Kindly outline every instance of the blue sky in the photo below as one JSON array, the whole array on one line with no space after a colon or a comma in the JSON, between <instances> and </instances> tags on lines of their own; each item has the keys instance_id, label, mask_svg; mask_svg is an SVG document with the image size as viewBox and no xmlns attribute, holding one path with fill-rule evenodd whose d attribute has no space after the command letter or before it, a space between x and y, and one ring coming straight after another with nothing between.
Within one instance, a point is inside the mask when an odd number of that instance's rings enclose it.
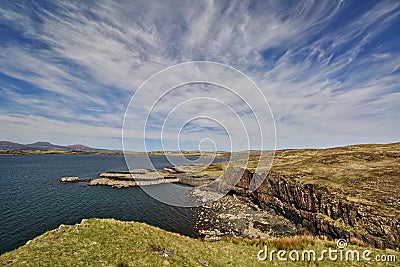
<instances>
[{"instance_id":1,"label":"blue sky","mask_svg":"<svg viewBox=\"0 0 400 267\"><path fill-rule=\"evenodd\" d=\"M227 64L247 74L260 88L268 100L276 122L276 140L278 148L325 147L361 143L382 143L399 141L400 123L400 1L347 1L183 1L0 1L0 139L26 143L44 140L59 144L81 143L96 147L121 149L121 129L126 109L133 94L146 79L158 71L178 63L196 60L205 60ZM225 133L217 124L199 119L191 122L182 132L181 149L197 149L199 141L205 138L214 139L218 149L229 150L229 142ZM234 97L220 88L199 87L197 91L187 86L160 104L160 116L153 119L156 124L169 113L163 108L178 106L180 101L194 97L193 91L209 93L227 103L235 103L236 108L241 105ZM183 106L179 113L189 115L184 118L177 115L172 123L179 125L191 115L201 115L206 106L218 120L220 115L226 123L237 126L237 118L220 112L215 102L198 105ZM159 126L149 129L149 150L160 149L158 138ZM127 137L134 144L142 139L139 129ZM175 137L167 131L165 137L173 143ZM238 141L242 137L239 132L230 134ZM144 120L147 114L137 114L136 120ZM156 95L161 92L150 88L148 94ZM246 131L252 135L252 126ZM244 146L234 146L236 151ZM253 96L250 88L247 96Z\"/></svg>"}]
</instances>

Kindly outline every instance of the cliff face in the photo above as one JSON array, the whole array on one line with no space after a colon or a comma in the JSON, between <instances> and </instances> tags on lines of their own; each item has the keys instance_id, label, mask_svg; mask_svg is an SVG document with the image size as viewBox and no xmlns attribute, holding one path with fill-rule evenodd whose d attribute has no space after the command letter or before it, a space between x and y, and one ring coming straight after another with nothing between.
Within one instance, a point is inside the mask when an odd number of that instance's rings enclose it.
<instances>
[{"instance_id":1,"label":"cliff face","mask_svg":"<svg viewBox=\"0 0 400 267\"><path fill-rule=\"evenodd\" d=\"M307 183L303 183L276 173L271 172L257 190L253 192L249 191L249 185L252 178L258 175L246 170L244 174L234 189L237 193L250 197L259 202L262 207L270 207L296 224L300 233L310 233L318 235L324 235L333 239L344 238L348 241L356 240L360 240L365 243L378 248L388 248L399 249L400 239L400 222L398 217L381 214L375 207L365 204L352 202L341 195L340 190L333 190L321 185Z\"/></svg>"}]
</instances>

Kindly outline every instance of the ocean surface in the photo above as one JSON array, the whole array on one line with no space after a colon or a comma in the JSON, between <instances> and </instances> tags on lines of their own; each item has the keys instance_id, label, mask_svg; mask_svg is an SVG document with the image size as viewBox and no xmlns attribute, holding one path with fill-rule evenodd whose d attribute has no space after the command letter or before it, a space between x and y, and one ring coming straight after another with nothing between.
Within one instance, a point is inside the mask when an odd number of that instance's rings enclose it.
<instances>
[{"instance_id":1,"label":"ocean surface","mask_svg":"<svg viewBox=\"0 0 400 267\"><path fill-rule=\"evenodd\" d=\"M61 224L73 224L78 223L84 218L114 218L120 220L144 222L171 231L190 236L196 236L194 225L195 221L193 209L176 207L161 203L148 195L140 187L117 189L106 186L89 186L85 183L59 184L59 178L66 176L78 176L82 178L94 178L104 171L128 170L123 156L107 155L0 155L0 254L14 249L24 244L29 240L49 230L57 228ZM165 157L152 157L151 160L157 170L171 165ZM135 168L147 168L143 156L132 156L130 162L133 162ZM155 190L163 190L163 185L157 185Z\"/></svg>"}]
</instances>

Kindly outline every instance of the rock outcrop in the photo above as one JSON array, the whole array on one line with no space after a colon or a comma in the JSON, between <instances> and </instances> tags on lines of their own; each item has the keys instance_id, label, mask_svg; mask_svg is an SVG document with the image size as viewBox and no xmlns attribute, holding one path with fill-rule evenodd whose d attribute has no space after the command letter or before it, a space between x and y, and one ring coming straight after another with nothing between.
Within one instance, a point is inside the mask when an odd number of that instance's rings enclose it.
<instances>
[{"instance_id":1,"label":"rock outcrop","mask_svg":"<svg viewBox=\"0 0 400 267\"><path fill-rule=\"evenodd\" d=\"M224 196L218 200L205 205L196 211L197 217L196 227L200 237L210 241L219 240L224 236L238 238L248 238L246 239L292 236L296 235L297 231L295 224L272 209L261 209L247 197L239 196L234 194Z\"/></svg>"},{"instance_id":2,"label":"rock outcrop","mask_svg":"<svg viewBox=\"0 0 400 267\"><path fill-rule=\"evenodd\" d=\"M184 166L165 168L162 171L142 169L136 169L129 171L125 171L107 172L100 174L100 178L90 181L89 185L108 185L119 188L125 187L138 186L152 185L166 183L178 183L196 187L209 183L217 178L209 175L197 175L193 172L204 167L203 165L191 165L189 166Z\"/></svg>"},{"instance_id":3,"label":"rock outcrop","mask_svg":"<svg viewBox=\"0 0 400 267\"><path fill-rule=\"evenodd\" d=\"M139 169L136 169L129 171L107 172L100 174L100 178L94 179L90 181L89 185L93 186L96 185L106 185L118 188L153 185L167 183L175 183L180 181L177 177L169 176L164 172L153 170Z\"/></svg>"},{"instance_id":4,"label":"rock outcrop","mask_svg":"<svg viewBox=\"0 0 400 267\"><path fill-rule=\"evenodd\" d=\"M89 182L89 186L106 185L116 188L120 188L140 186L154 185L168 183L178 183L196 187L207 184L216 179L216 177L209 175L199 175L194 173L193 171L204 168L204 165L192 165L190 166L186 166L166 168L160 171L156 170L140 169L135 169L128 171L113 171L101 173L100 178L88 179L82 179L78 177L64 177L60 179L60 183Z\"/></svg>"},{"instance_id":5,"label":"rock outcrop","mask_svg":"<svg viewBox=\"0 0 400 267\"><path fill-rule=\"evenodd\" d=\"M260 187L253 191L249 190L250 181L258 175L246 170L244 174L234 189L236 193L256 199L263 208L271 208L291 221L296 224L299 232L310 233L316 235L324 235L333 239L344 238L351 242L353 240L360 240L367 244L379 248L386 248L399 249L400 239L400 222L398 218L383 214L379 214L377 210L366 204L351 202L338 193L323 186L309 183L304 184L293 179L271 172L263 182Z\"/></svg>"}]
</instances>

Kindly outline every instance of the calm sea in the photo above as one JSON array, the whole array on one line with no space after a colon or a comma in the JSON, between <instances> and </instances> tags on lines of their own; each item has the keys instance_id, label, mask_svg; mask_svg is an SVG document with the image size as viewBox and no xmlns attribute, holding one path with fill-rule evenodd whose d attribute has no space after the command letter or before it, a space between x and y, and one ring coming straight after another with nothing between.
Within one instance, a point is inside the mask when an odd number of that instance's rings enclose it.
<instances>
[{"instance_id":1,"label":"calm sea","mask_svg":"<svg viewBox=\"0 0 400 267\"><path fill-rule=\"evenodd\" d=\"M88 186L84 183L60 184L59 179L65 176L78 176L82 178L89 178L98 177L99 172L128 169L123 156L98 155L17 155L15 156L0 156L0 254L14 249L24 244L29 240L51 229L57 228L61 224L73 224L78 223L84 218L114 218L120 220L131 220L143 222L171 231L191 236L195 236L193 209L183 208L166 205L150 197L140 188L132 188L116 189L106 186ZM165 157L152 157L152 161L157 170L170 165ZM147 168L143 164L143 156L134 156L131 161L136 163L134 168ZM163 191L163 184L156 187Z\"/></svg>"}]
</instances>

